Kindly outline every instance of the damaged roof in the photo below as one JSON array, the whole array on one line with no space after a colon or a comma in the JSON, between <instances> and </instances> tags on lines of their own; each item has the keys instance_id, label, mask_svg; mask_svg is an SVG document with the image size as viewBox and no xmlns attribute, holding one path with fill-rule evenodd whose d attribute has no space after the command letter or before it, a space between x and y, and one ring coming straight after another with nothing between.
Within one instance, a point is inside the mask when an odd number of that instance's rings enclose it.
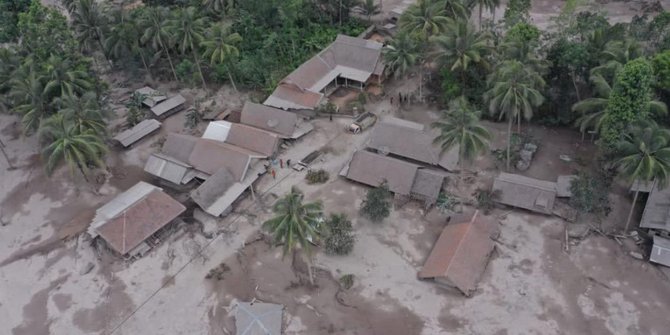
<instances>
[{"instance_id":1,"label":"damaged roof","mask_svg":"<svg viewBox=\"0 0 670 335\"><path fill-rule=\"evenodd\" d=\"M498 175L494 180L493 191L497 193L494 199L498 202L507 205L546 214L552 214L554 203L556 196L556 183L503 172Z\"/></svg>"},{"instance_id":2,"label":"damaged roof","mask_svg":"<svg viewBox=\"0 0 670 335\"><path fill-rule=\"evenodd\" d=\"M476 212L469 221L447 225L436 242L422 269L417 276L423 279L435 279L439 282L455 287L467 296L476 290L477 284L487 265L490 256L495 246L491 237L495 232L495 227Z\"/></svg>"},{"instance_id":3,"label":"damaged roof","mask_svg":"<svg viewBox=\"0 0 670 335\"><path fill-rule=\"evenodd\" d=\"M654 182L653 187L648 197L641 220L640 228L657 229L668 231L670 231L670 187L661 188L658 183Z\"/></svg>"},{"instance_id":4,"label":"damaged roof","mask_svg":"<svg viewBox=\"0 0 670 335\"><path fill-rule=\"evenodd\" d=\"M281 335L281 331L283 318L283 306L278 304L255 302L239 302L237 306L235 314L236 335Z\"/></svg>"}]
</instances>

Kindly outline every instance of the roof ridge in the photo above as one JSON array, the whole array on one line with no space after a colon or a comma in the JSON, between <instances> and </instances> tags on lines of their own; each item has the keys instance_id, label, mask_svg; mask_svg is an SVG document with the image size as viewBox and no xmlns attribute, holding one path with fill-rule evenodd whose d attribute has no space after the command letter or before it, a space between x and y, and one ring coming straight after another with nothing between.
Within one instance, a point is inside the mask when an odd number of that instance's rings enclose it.
<instances>
[{"instance_id":1,"label":"roof ridge","mask_svg":"<svg viewBox=\"0 0 670 335\"><path fill-rule=\"evenodd\" d=\"M444 277L449 271L449 269L453 263L452 261L456 256L461 248L462 244L463 246L463 242L467 237L467 236L474 225L474 222L477 216L478 216L479 210L476 210L471 219L467 224L468 224L467 228L464 234L463 233L463 238L458 241L458 244L452 256L452 260L450 260L444 272Z\"/></svg>"}]
</instances>

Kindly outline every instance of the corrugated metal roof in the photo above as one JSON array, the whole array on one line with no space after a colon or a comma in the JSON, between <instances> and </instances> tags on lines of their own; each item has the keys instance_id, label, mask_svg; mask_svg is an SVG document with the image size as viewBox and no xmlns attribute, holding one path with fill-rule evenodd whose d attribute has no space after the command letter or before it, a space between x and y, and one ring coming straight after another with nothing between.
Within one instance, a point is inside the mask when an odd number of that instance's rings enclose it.
<instances>
[{"instance_id":1,"label":"corrugated metal roof","mask_svg":"<svg viewBox=\"0 0 670 335\"><path fill-rule=\"evenodd\" d=\"M264 104L270 106L287 110L290 109L298 109L296 110L306 109L310 110L316 108L320 103L323 97L323 93L314 92L303 90L287 82L281 82L269 97L264 102Z\"/></svg>"},{"instance_id":2,"label":"corrugated metal roof","mask_svg":"<svg viewBox=\"0 0 670 335\"><path fill-rule=\"evenodd\" d=\"M149 237L185 211L185 207L181 204L164 193L160 189L156 188L149 193L129 206L125 207L118 215L96 228L99 235L115 250L120 254L124 255L131 251Z\"/></svg>"},{"instance_id":3,"label":"corrugated metal roof","mask_svg":"<svg viewBox=\"0 0 670 335\"><path fill-rule=\"evenodd\" d=\"M125 147L127 147L138 141L145 136L160 128L162 124L158 121L153 119L148 119L142 121L131 128L117 134L114 139L118 141Z\"/></svg>"},{"instance_id":4,"label":"corrugated metal roof","mask_svg":"<svg viewBox=\"0 0 670 335\"><path fill-rule=\"evenodd\" d=\"M221 168L221 169L208 178L206 181L197 188L191 192L191 197L200 207L206 211L211 205L215 203L217 199L223 195L236 181L232 174L225 168ZM225 207L221 212L225 211ZM220 215L220 213L214 216Z\"/></svg>"},{"instance_id":5,"label":"corrugated metal roof","mask_svg":"<svg viewBox=\"0 0 670 335\"><path fill-rule=\"evenodd\" d=\"M640 226L641 228L656 229L670 231L670 186L660 190L658 183L654 183L654 187L648 197L641 220Z\"/></svg>"},{"instance_id":6,"label":"corrugated metal roof","mask_svg":"<svg viewBox=\"0 0 670 335\"><path fill-rule=\"evenodd\" d=\"M181 162L175 159L165 155L155 153L150 155L143 170L153 175L169 181L178 185L182 183L186 175L191 168L187 163Z\"/></svg>"},{"instance_id":7,"label":"corrugated metal roof","mask_svg":"<svg viewBox=\"0 0 670 335\"><path fill-rule=\"evenodd\" d=\"M439 279L458 289L466 295L469 295L476 290L477 284L486 267L491 253L494 249L495 245L491 238L495 228L489 221L479 216L477 211L469 222L450 224L446 226L438 239L418 276L423 279Z\"/></svg>"},{"instance_id":8,"label":"corrugated metal roof","mask_svg":"<svg viewBox=\"0 0 670 335\"><path fill-rule=\"evenodd\" d=\"M181 108L185 102L185 98L182 95L178 94L158 104L151 108L151 111L157 116L161 116L176 109Z\"/></svg>"},{"instance_id":9,"label":"corrugated metal roof","mask_svg":"<svg viewBox=\"0 0 670 335\"><path fill-rule=\"evenodd\" d=\"M232 126L232 123L227 121L220 120L218 121L213 121L209 123L205 131L202 136L202 138L214 140L221 142L225 142L228 136L230 130Z\"/></svg>"},{"instance_id":10,"label":"corrugated metal roof","mask_svg":"<svg viewBox=\"0 0 670 335\"><path fill-rule=\"evenodd\" d=\"M506 173L501 173L494 179L493 191L498 193L495 200L500 203L541 213L548 214L552 214L556 193L556 183L527 177L519 175Z\"/></svg>"},{"instance_id":11,"label":"corrugated metal roof","mask_svg":"<svg viewBox=\"0 0 670 335\"><path fill-rule=\"evenodd\" d=\"M426 198L424 199L435 201L438 197L445 179L445 175L439 172L423 168L418 169L412 186L411 193Z\"/></svg>"},{"instance_id":12,"label":"corrugated metal roof","mask_svg":"<svg viewBox=\"0 0 670 335\"><path fill-rule=\"evenodd\" d=\"M153 107L157 104L167 99L166 95L152 88L145 86L135 91L136 94L140 94L145 96L145 99L141 102L145 105L149 107Z\"/></svg>"},{"instance_id":13,"label":"corrugated metal roof","mask_svg":"<svg viewBox=\"0 0 670 335\"><path fill-rule=\"evenodd\" d=\"M653 246L650 255L650 261L663 265L670 267L670 240L664 238L654 234L653 241Z\"/></svg>"},{"instance_id":14,"label":"corrugated metal roof","mask_svg":"<svg viewBox=\"0 0 670 335\"><path fill-rule=\"evenodd\" d=\"M277 133L286 138L291 138L296 130L298 123L298 116L294 113L256 103L246 102L241 113L241 123L249 125L258 128Z\"/></svg>"},{"instance_id":15,"label":"corrugated metal roof","mask_svg":"<svg viewBox=\"0 0 670 335\"><path fill-rule=\"evenodd\" d=\"M162 153L175 159L182 162L188 162L192 151L199 139L200 138L192 136L174 133L168 133L166 140L161 150Z\"/></svg>"},{"instance_id":16,"label":"corrugated metal roof","mask_svg":"<svg viewBox=\"0 0 670 335\"><path fill-rule=\"evenodd\" d=\"M242 180L246 174L251 158L249 154L242 149L228 144L206 139L200 139L193 148L188 162L196 169L210 175L214 174L222 168L227 168L236 180Z\"/></svg>"},{"instance_id":17,"label":"corrugated metal roof","mask_svg":"<svg viewBox=\"0 0 670 335\"><path fill-rule=\"evenodd\" d=\"M257 302L246 303L241 301L237 306L235 314L236 335L281 335L282 322L283 318L283 306L276 304Z\"/></svg>"},{"instance_id":18,"label":"corrugated metal roof","mask_svg":"<svg viewBox=\"0 0 670 335\"><path fill-rule=\"evenodd\" d=\"M635 192L637 191L647 193L651 192L654 186L655 182L653 181L643 181L636 179L631 186L630 191L631 192Z\"/></svg>"},{"instance_id":19,"label":"corrugated metal roof","mask_svg":"<svg viewBox=\"0 0 670 335\"><path fill-rule=\"evenodd\" d=\"M386 181L391 192L403 195L410 195L418 167L420 166L397 159L365 151L357 151L350 162L347 174L347 178L367 185L375 187L379 186L382 182Z\"/></svg>"}]
</instances>

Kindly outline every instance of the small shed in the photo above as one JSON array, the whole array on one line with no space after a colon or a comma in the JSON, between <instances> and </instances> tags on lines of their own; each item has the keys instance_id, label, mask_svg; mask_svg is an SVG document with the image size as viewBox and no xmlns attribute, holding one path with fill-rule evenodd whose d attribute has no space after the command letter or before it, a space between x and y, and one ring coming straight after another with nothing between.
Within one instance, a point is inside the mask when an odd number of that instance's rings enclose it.
<instances>
[{"instance_id":1,"label":"small shed","mask_svg":"<svg viewBox=\"0 0 670 335\"><path fill-rule=\"evenodd\" d=\"M422 279L433 279L436 283L457 289L467 296L476 290L477 284L486 268L489 258L495 247L492 236L496 231L495 226L476 212L470 221L452 224L446 226L435 244L422 269L417 276Z\"/></svg>"},{"instance_id":2,"label":"small shed","mask_svg":"<svg viewBox=\"0 0 670 335\"><path fill-rule=\"evenodd\" d=\"M648 197L641 219L640 228L644 228L661 231L664 235L670 232L670 187L661 188L657 183L655 183Z\"/></svg>"},{"instance_id":3,"label":"small shed","mask_svg":"<svg viewBox=\"0 0 670 335\"><path fill-rule=\"evenodd\" d=\"M158 177L168 181L174 184L179 185L188 182L187 177L189 170L193 168L188 164L166 155L158 153L155 153L150 155L144 167L144 171Z\"/></svg>"},{"instance_id":4,"label":"small shed","mask_svg":"<svg viewBox=\"0 0 670 335\"><path fill-rule=\"evenodd\" d=\"M167 99L166 95L148 86L145 86L136 90L135 94L139 95L143 95L145 97L142 102L145 105L150 108Z\"/></svg>"},{"instance_id":5,"label":"small shed","mask_svg":"<svg viewBox=\"0 0 670 335\"><path fill-rule=\"evenodd\" d=\"M161 128L161 122L153 119L148 119L142 121L131 128L123 131L117 134L113 139L119 142L125 147L129 147L130 146L144 137Z\"/></svg>"},{"instance_id":6,"label":"small shed","mask_svg":"<svg viewBox=\"0 0 670 335\"><path fill-rule=\"evenodd\" d=\"M281 335L283 316L283 306L278 304L255 302L239 302L236 307L235 317L236 335Z\"/></svg>"},{"instance_id":7,"label":"small shed","mask_svg":"<svg viewBox=\"0 0 670 335\"><path fill-rule=\"evenodd\" d=\"M183 109L184 107L185 99L182 95L178 94L156 105L151 108L152 113L157 117L166 117Z\"/></svg>"},{"instance_id":8,"label":"small shed","mask_svg":"<svg viewBox=\"0 0 670 335\"><path fill-rule=\"evenodd\" d=\"M501 173L494 179L493 190L496 194L495 200L500 203L514 207L521 208L536 212L550 215L553 214L553 209L556 196L556 183L508 173Z\"/></svg>"},{"instance_id":9,"label":"small shed","mask_svg":"<svg viewBox=\"0 0 670 335\"><path fill-rule=\"evenodd\" d=\"M236 198L232 199L229 203L223 203L222 198L227 192L236 182L236 181L232 174L226 168L222 168L211 176L202 184L199 187L192 191L191 196L195 203L199 205L204 211L213 216L218 216L225 212L226 210Z\"/></svg>"},{"instance_id":10,"label":"small shed","mask_svg":"<svg viewBox=\"0 0 670 335\"><path fill-rule=\"evenodd\" d=\"M632 183L630 190L630 192L635 192L650 193L652 190L654 186L655 181L644 181L637 179Z\"/></svg>"},{"instance_id":11,"label":"small shed","mask_svg":"<svg viewBox=\"0 0 670 335\"><path fill-rule=\"evenodd\" d=\"M650 261L659 264L670 267L670 239L665 238L657 235L653 235L653 244L650 256Z\"/></svg>"},{"instance_id":12,"label":"small shed","mask_svg":"<svg viewBox=\"0 0 670 335\"><path fill-rule=\"evenodd\" d=\"M563 175L557 177L556 187L557 197L568 198L572 196L571 188L572 182L578 177L575 175Z\"/></svg>"},{"instance_id":13,"label":"small shed","mask_svg":"<svg viewBox=\"0 0 670 335\"><path fill-rule=\"evenodd\" d=\"M428 206L435 204L438 198L446 177L442 172L424 168L418 169L414 179L411 191L411 196L416 199L421 200Z\"/></svg>"}]
</instances>

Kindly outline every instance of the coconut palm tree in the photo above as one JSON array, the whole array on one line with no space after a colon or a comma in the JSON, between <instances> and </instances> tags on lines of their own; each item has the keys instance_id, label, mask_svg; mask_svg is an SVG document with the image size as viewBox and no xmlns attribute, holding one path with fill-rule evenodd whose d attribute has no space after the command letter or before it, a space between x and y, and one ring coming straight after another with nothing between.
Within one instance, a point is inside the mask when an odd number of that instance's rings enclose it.
<instances>
[{"instance_id":1,"label":"coconut palm tree","mask_svg":"<svg viewBox=\"0 0 670 335\"><path fill-rule=\"evenodd\" d=\"M150 77L151 75L144 53L145 52L141 44L141 40L142 32L134 16L130 15L125 10L119 10L114 13L115 20L104 42L105 49L110 57L116 60L126 59L130 56L140 56L143 65Z\"/></svg>"},{"instance_id":2,"label":"coconut palm tree","mask_svg":"<svg viewBox=\"0 0 670 335\"><path fill-rule=\"evenodd\" d=\"M448 16L454 19L461 20L467 20L470 16L470 10L469 6L465 4L464 0L444 0L444 6Z\"/></svg>"},{"instance_id":3,"label":"coconut palm tree","mask_svg":"<svg viewBox=\"0 0 670 335\"><path fill-rule=\"evenodd\" d=\"M97 44L108 62L106 50L103 45L104 37L104 32L107 27L107 21L106 8L103 3L92 0L78 0L71 15L72 25L82 48L89 51L93 49L93 44Z\"/></svg>"},{"instance_id":4,"label":"coconut palm tree","mask_svg":"<svg viewBox=\"0 0 670 335\"><path fill-rule=\"evenodd\" d=\"M40 128L40 137L44 142L49 144L42 150L43 157L46 161L45 168L49 176L59 165L63 163L67 164L70 168L72 174L76 167L82 174L88 183L87 173L89 162L99 167L104 165L102 158L107 150L103 142L102 138L90 130L83 132L73 123L69 121L63 114L56 114L43 122Z\"/></svg>"},{"instance_id":5,"label":"coconut palm tree","mask_svg":"<svg viewBox=\"0 0 670 335\"><path fill-rule=\"evenodd\" d=\"M472 3L477 5L478 9L478 15L479 27L481 30L482 24L482 18L483 10L486 9L490 11L493 17L495 17L495 12L498 6L500 6L500 0L472 0Z\"/></svg>"},{"instance_id":6,"label":"coconut palm tree","mask_svg":"<svg viewBox=\"0 0 670 335\"><path fill-rule=\"evenodd\" d=\"M613 40L608 42L605 46L605 50L600 54L601 64L591 70L591 74L599 74L605 77L614 77L623 67L627 63L631 60L644 56L640 43L635 40L628 38L621 40Z\"/></svg>"},{"instance_id":7,"label":"coconut palm tree","mask_svg":"<svg viewBox=\"0 0 670 335\"><path fill-rule=\"evenodd\" d=\"M106 133L106 126L104 120L104 115L103 110L99 104L97 95L93 92L89 92L80 97L75 95L66 95L57 99L57 103L60 107L58 113L63 115L67 122L78 128L78 133L85 133L90 130L95 134L101 136Z\"/></svg>"},{"instance_id":8,"label":"coconut palm tree","mask_svg":"<svg viewBox=\"0 0 670 335\"><path fill-rule=\"evenodd\" d=\"M648 122L641 122L632 128L630 133L625 135L623 140L619 144L617 148L618 158L615 163L618 167L621 174L630 180L638 180L644 182L651 182L656 181L661 188L666 187L670 173L670 131L660 128L656 124ZM633 203L626 222L625 231L628 230L629 225L638 196L639 190L635 192Z\"/></svg>"},{"instance_id":9,"label":"coconut palm tree","mask_svg":"<svg viewBox=\"0 0 670 335\"><path fill-rule=\"evenodd\" d=\"M489 66L484 57L491 49L490 40L490 36L485 33L476 32L474 27L470 25L467 21L452 21L448 26L446 31L429 39L434 48L430 55L440 64L449 67L451 71L460 71L463 85L466 79L465 75L470 64L479 64Z\"/></svg>"},{"instance_id":10,"label":"coconut palm tree","mask_svg":"<svg viewBox=\"0 0 670 335\"><path fill-rule=\"evenodd\" d=\"M311 268L311 243L316 241L321 235L322 207L321 203L317 202L303 204L303 195L295 186L290 192L276 202L273 207L275 217L263 223L263 227L273 235L275 245L283 244L283 255L293 252L299 247L302 251L308 263L310 281L313 285L313 278Z\"/></svg>"},{"instance_id":11,"label":"coconut palm tree","mask_svg":"<svg viewBox=\"0 0 670 335\"><path fill-rule=\"evenodd\" d=\"M169 51L168 46L171 35L167 27L169 10L164 7L149 7L143 12L146 14L140 17L139 24L143 30L141 41L143 43L149 43L151 47L159 53L162 51L166 54L171 70L176 81L178 80Z\"/></svg>"},{"instance_id":12,"label":"coconut palm tree","mask_svg":"<svg viewBox=\"0 0 670 335\"><path fill-rule=\"evenodd\" d=\"M361 2L361 7L364 15L368 16L367 17L368 22L371 22L371 17L374 15L381 13L381 8L379 4L378 4L376 0L365 0Z\"/></svg>"},{"instance_id":13,"label":"coconut palm tree","mask_svg":"<svg viewBox=\"0 0 670 335\"><path fill-rule=\"evenodd\" d=\"M242 37L237 33L231 33L228 27L221 24L215 24L205 33L205 40L200 43L200 46L204 48L204 52L203 57L209 59L211 65L226 63L232 57L237 57L239 54L239 50L234 46L242 41ZM237 92L237 90L235 83L232 77L231 71L228 71L229 80Z\"/></svg>"},{"instance_id":14,"label":"coconut palm tree","mask_svg":"<svg viewBox=\"0 0 670 335\"><path fill-rule=\"evenodd\" d=\"M544 102L544 96L540 93L540 89L544 86L544 82L540 75L525 66L520 62L516 60L510 60L502 63L494 74L489 79L489 85L490 89L484 95L485 100L488 101L489 111L492 115L498 114L499 119L508 119L507 158L507 168L509 171L510 165L511 137L513 120L517 119L520 125L522 117L528 120L533 117L533 109L539 106Z\"/></svg>"},{"instance_id":15,"label":"coconut palm tree","mask_svg":"<svg viewBox=\"0 0 670 335\"><path fill-rule=\"evenodd\" d=\"M463 181L463 175L465 164L472 161L476 156L485 151L491 138L491 135L486 128L480 125L479 120L480 112L473 109L464 96L462 96L450 102L448 110L442 112L442 116L440 120L433 123L432 127L437 129L441 133L434 139L434 143L440 144L442 151L446 152L458 146L459 154L461 181Z\"/></svg>"},{"instance_id":16,"label":"coconut palm tree","mask_svg":"<svg viewBox=\"0 0 670 335\"><path fill-rule=\"evenodd\" d=\"M37 129L42 119L48 116L49 111L48 107L49 101L45 95L44 85L33 69L29 67L21 67L14 73L10 83L11 88L9 92L9 97L14 103L13 112L22 115L22 124L24 132L29 133Z\"/></svg>"},{"instance_id":17,"label":"coconut palm tree","mask_svg":"<svg viewBox=\"0 0 670 335\"><path fill-rule=\"evenodd\" d=\"M599 132L605 115L605 111L609 103L609 99L612 88L610 82L599 73L589 76L594 89L595 96L590 98L585 99L576 103L572 107L572 111L580 113L580 117L576 120L575 124L583 134L590 129ZM668 108L664 102L657 100L651 100L648 105L649 111L652 115L660 116L667 114Z\"/></svg>"},{"instance_id":18,"label":"coconut palm tree","mask_svg":"<svg viewBox=\"0 0 670 335\"><path fill-rule=\"evenodd\" d=\"M424 40L433 35L439 34L445 30L450 20L447 14L444 1L434 0L420 0L415 4L411 5L400 18L399 23L400 29L417 36Z\"/></svg>"},{"instance_id":19,"label":"coconut palm tree","mask_svg":"<svg viewBox=\"0 0 670 335\"><path fill-rule=\"evenodd\" d=\"M173 35L177 46L182 54L184 54L190 50L193 57L201 78L203 86L206 90L206 84L198 56L198 49L196 48L204 38L203 34L205 25L205 21L203 17L199 17L194 6L175 11L173 18L168 21L169 28Z\"/></svg>"},{"instance_id":20,"label":"coconut palm tree","mask_svg":"<svg viewBox=\"0 0 670 335\"><path fill-rule=\"evenodd\" d=\"M396 77L404 76L409 70L413 66L417 63L420 57L420 49L416 40L407 33L403 31L398 34L383 50L383 56L386 64Z\"/></svg>"},{"instance_id":21,"label":"coconut palm tree","mask_svg":"<svg viewBox=\"0 0 670 335\"><path fill-rule=\"evenodd\" d=\"M75 94L81 94L93 87L88 74L84 71L77 69L72 62L68 59L52 54L43 65L43 75L41 79L44 81L44 95L49 98Z\"/></svg>"}]
</instances>

